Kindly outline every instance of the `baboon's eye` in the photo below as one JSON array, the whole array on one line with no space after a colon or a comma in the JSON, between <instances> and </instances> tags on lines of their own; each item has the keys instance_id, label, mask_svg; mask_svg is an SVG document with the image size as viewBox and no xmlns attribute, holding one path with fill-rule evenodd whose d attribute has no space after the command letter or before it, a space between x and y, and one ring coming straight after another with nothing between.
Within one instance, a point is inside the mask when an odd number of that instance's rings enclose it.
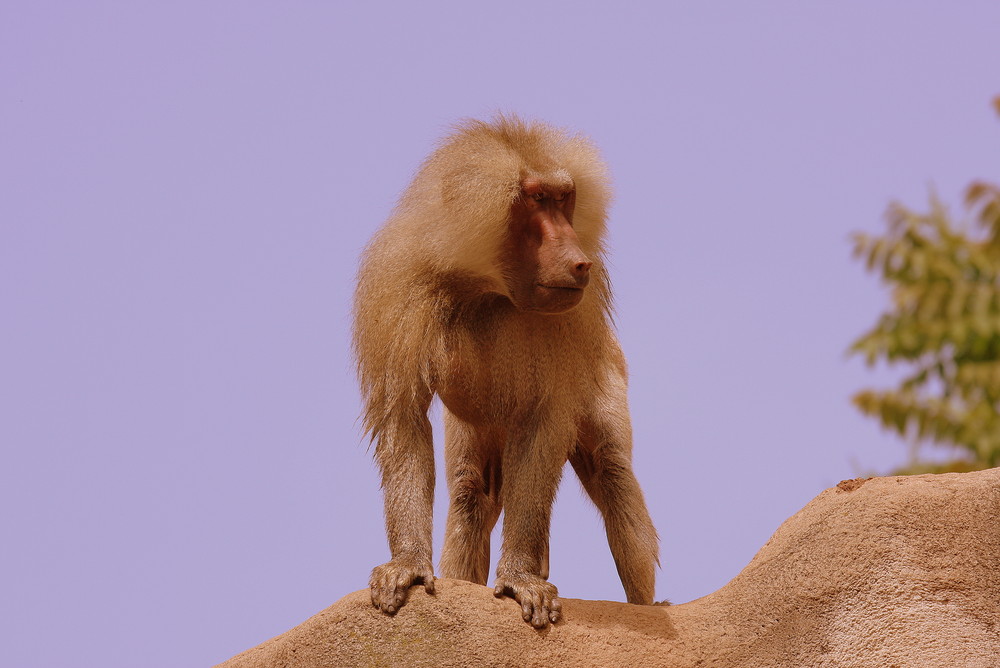
<instances>
[{"instance_id":1,"label":"baboon's eye","mask_svg":"<svg viewBox=\"0 0 1000 668\"><path fill-rule=\"evenodd\" d=\"M553 199L558 202L562 202L565 198L566 197L566 193L561 193L553 197Z\"/></svg>"}]
</instances>

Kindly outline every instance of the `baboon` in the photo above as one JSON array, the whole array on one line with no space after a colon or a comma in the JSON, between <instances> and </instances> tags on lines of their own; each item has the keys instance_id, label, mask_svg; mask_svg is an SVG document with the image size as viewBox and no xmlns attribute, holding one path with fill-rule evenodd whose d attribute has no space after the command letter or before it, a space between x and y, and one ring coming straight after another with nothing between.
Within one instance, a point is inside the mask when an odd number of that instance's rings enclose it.
<instances>
[{"instance_id":1,"label":"baboon","mask_svg":"<svg viewBox=\"0 0 1000 668\"><path fill-rule=\"evenodd\" d=\"M610 323L611 289L604 262L603 236L610 191L606 167L589 140L543 124L502 115L490 122L464 121L423 164L390 217L366 247L362 257L354 305L354 348L364 403L363 424L374 443L379 466L391 560L373 570L370 582L372 604L390 615L404 605L409 586L420 582L433 594L432 511L435 476L431 426L426 413L435 394L444 406L446 476L451 497L440 569L442 576L487 584L490 533L503 510L503 542L495 580L495 595L512 595L521 606L523 618L539 629L561 618L556 587L547 581L550 513L564 464L569 461L604 519L609 544L629 603L652 604L659 543L631 464L631 428L626 395L626 363Z\"/></svg>"}]
</instances>

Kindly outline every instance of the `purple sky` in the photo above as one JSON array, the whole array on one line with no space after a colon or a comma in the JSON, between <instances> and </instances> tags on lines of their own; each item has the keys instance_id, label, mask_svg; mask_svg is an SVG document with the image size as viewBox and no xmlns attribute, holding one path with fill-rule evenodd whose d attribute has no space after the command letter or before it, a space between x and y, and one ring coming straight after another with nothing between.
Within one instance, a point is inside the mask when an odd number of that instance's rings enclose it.
<instances>
[{"instance_id":1,"label":"purple sky","mask_svg":"<svg viewBox=\"0 0 1000 668\"><path fill-rule=\"evenodd\" d=\"M783 520L838 480L903 462L908 450L850 407L851 392L887 380L844 352L887 303L886 292L850 258L849 232L882 230L882 213L893 198L922 209L932 186L953 205L971 178L998 178L1000 127L988 102L1000 89L1000 2L906 3L650 3L644 10L624 3L352 3L340 2L4 3L0 12L0 526L0 630L4 666L170 667L211 665L288 629L366 583L371 567L387 559L376 473L357 426L358 398L348 351L349 303L357 256L437 137L456 119L507 110L583 130L602 148L617 182L610 241L620 337L630 363L637 471L663 542L657 595L680 603L712 592L737 574ZM600 523L572 475L566 475L553 520L552 579L565 597L624 600ZM436 520L438 549L445 507L441 480Z\"/></svg>"}]
</instances>

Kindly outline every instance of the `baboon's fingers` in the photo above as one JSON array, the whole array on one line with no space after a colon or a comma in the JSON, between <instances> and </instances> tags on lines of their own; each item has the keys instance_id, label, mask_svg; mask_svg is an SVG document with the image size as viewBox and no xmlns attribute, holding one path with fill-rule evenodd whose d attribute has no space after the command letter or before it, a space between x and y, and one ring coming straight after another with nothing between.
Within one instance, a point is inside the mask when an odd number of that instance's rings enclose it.
<instances>
[{"instance_id":1,"label":"baboon's fingers","mask_svg":"<svg viewBox=\"0 0 1000 668\"><path fill-rule=\"evenodd\" d=\"M372 604L383 612L389 614L395 613L403 602L400 594L405 593L405 586L401 592L398 587L398 573L390 567L391 563L374 568L370 582Z\"/></svg>"},{"instance_id":2,"label":"baboon's fingers","mask_svg":"<svg viewBox=\"0 0 1000 668\"><path fill-rule=\"evenodd\" d=\"M561 617L561 605L556 587L538 576L529 574L521 574L513 576L503 577L498 576L494 593L497 597L509 593L520 605L523 619L534 627L540 629L545 628L549 623L558 621Z\"/></svg>"},{"instance_id":3,"label":"baboon's fingers","mask_svg":"<svg viewBox=\"0 0 1000 668\"><path fill-rule=\"evenodd\" d=\"M558 599L547 592L533 592L531 596L533 611L530 621L533 627L540 629L545 628L551 622L559 621L559 608L560 604Z\"/></svg>"},{"instance_id":4,"label":"baboon's fingers","mask_svg":"<svg viewBox=\"0 0 1000 668\"><path fill-rule=\"evenodd\" d=\"M409 587L419 580L423 580L426 592L434 594L434 576L428 560L424 563L417 563L425 560L401 558L392 560L375 568L372 573L370 581L371 596L372 604L383 612L389 614L394 614L405 604Z\"/></svg>"},{"instance_id":5,"label":"baboon's fingers","mask_svg":"<svg viewBox=\"0 0 1000 668\"><path fill-rule=\"evenodd\" d=\"M539 594L533 592L532 597L533 614L531 620L532 626L536 628L543 628L548 625L548 621L547 610L543 604L543 597Z\"/></svg>"},{"instance_id":6,"label":"baboon's fingers","mask_svg":"<svg viewBox=\"0 0 1000 668\"><path fill-rule=\"evenodd\" d=\"M427 572L422 576L423 578L426 593L431 594L431 595L435 594L435 577L432 572Z\"/></svg>"},{"instance_id":7,"label":"baboon's fingers","mask_svg":"<svg viewBox=\"0 0 1000 668\"><path fill-rule=\"evenodd\" d=\"M537 627L536 618L538 617L534 614L537 609L540 602L539 597L535 594L527 594L522 601L522 616L524 621L528 622Z\"/></svg>"},{"instance_id":8,"label":"baboon's fingers","mask_svg":"<svg viewBox=\"0 0 1000 668\"><path fill-rule=\"evenodd\" d=\"M557 598L552 598L549 608L549 620L553 623L558 622L561 616L561 601Z\"/></svg>"},{"instance_id":9,"label":"baboon's fingers","mask_svg":"<svg viewBox=\"0 0 1000 668\"><path fill-rule=\"evenodd\" d=\"M370 591L372 604L381 611L388 614L395 612L394 601L394 587L390 586L387 580L387 573L383 567L378 567L373 570L370 582Z\"/></svg>"}]
</instances>

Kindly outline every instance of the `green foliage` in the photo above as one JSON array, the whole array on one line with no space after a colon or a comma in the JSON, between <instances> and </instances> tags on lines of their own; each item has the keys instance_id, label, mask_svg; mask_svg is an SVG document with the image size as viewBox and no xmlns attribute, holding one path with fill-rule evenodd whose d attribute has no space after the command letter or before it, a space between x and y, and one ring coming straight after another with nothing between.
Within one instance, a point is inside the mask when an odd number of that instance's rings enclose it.
<instances>
[{"instance_id":1,"label":"green foliage","mask_svg":"<svg viewBox=\"0 0 1000 668\"><path fill-rule=\"evenodd\" d=\"M891 288L892 304L873 328L853 343L850 352L863 355L870 366L880 360L910 364L910 372L897 389L885 391L863 390L852 398L860 410L915 445L911 464L896 473L915 473L972 470L1000 466L1000 186L978 182L967 188L966 203L973 225L956 225L938 200L932 197L929 213L919 214L895 204L888 213L888 231L884 236L854 235L854 253ZM919 445L929 443L952 449L954 459L941 463L931 463L919 460Z\"/></svg>"}]
</instances>

